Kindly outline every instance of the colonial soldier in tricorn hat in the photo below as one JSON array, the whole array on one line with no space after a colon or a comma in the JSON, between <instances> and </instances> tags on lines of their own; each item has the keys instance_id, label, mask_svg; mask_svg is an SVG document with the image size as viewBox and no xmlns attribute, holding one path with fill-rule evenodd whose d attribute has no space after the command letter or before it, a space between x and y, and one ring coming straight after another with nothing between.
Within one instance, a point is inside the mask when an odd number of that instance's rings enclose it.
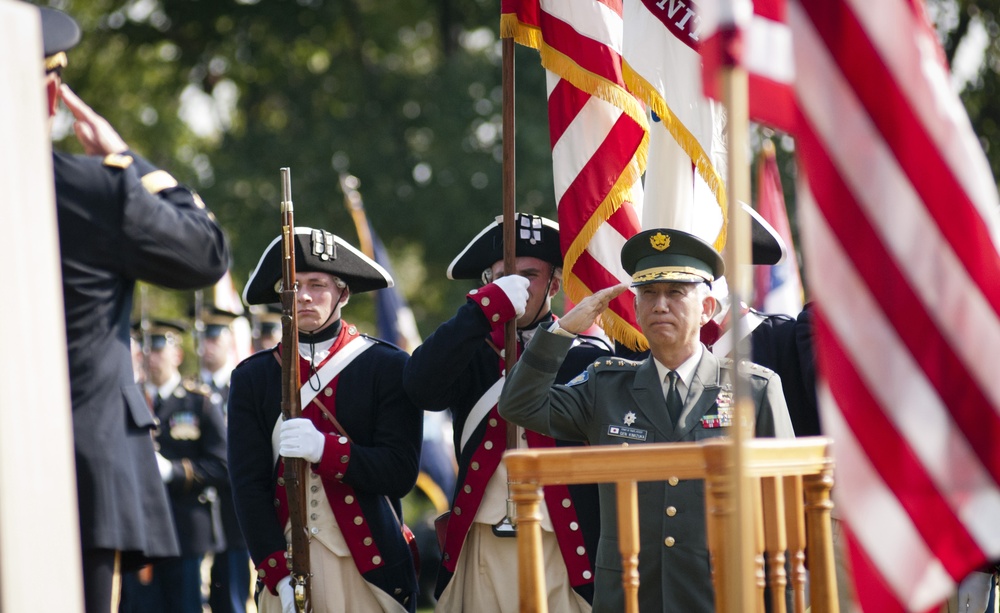
<instances>
[{"instance_id":1,"label":"colonial soldier in tricorn hat","mask_svg":"<svg viewBox=\"0 0 1000 613\"><path fill-rule=\"evenodd\" d=\"M317 613L340 611L415 611L417 586L412 556L400 530L400 499L415 485L422 432L420 414L402 390L401 377L407 354L393 345L368 337L340 316L351 294L389 287L393 282L385 270L342 239L323 230L298 227L294 236L297 279L297 309L303 417L282 422L280 348L260 352L242 362L232 373L229 403L230 471L237 514L258 575L260 612L288 611L293 599L286 556L289 535L288 510L279 457L301 457L311 462L307 477L313 610ZM278 302L281 279L281 237L266 248L243 293L249 305Z\"/></svg>"},{"instance_id":2,"label":"colonial soldier in tricorn hat","mask_svg":"<svg viewBox=\"0 0 1000 613\"><path fill-rule=\"evenodd\" d=\"M516 273L505 277L503 269L503 229L501 220L491 223L467 245L448 268L448 278L481 280L482 286L472 290L453 318L443 324L415 350L406 368L404 386L420 409L436 411L451 410L454 420L454 442L459 469L450 515L442 528L444 544L437 585L438 611L517 611L517 547L513 532L506 529L507 493L506 471L500 460L506 446L507 423L497 414L496 404L504 378L504 323L516 318L519 350L537 331L554 323L550 300L561 288L562 258L557 223L535 215L519 214L515 216ZM543 546L548 553L546 564L550 611L588 611L593 594L593 561L598 531L596 487L545 487ZM597 358L609 355L611 350L599 340L579 338L555 380L565 382ZM536 432L525 432L521 439L526 447L548 447L561 444Z\"/></svg>"},{"instance_id":3,"label":"colonial soldier in tricorn hat","mask_svg":"<svg viewBox=\"0 0 1000 613\"><path fill-rule=\"evenodd\" d=\"M552 386L572 340L566 336L589 328L627 284L605 289L584 299L557 323L560 331L540 330L512 372L500 398L500 414L518 424L552 436L594 444L635 444L702 440L723 435L732 418L734 364L711 354L699 341L699 331L716 309L709 287L724 271L722 259L712 246L690 234L665 228L643 231L628 240L620 253L623 267L631 276L637 320L650 345L651 357L639 362L618 358L595 361L565 386ZM706 539L703 485L701 481L672 481L640 484L639 507L640 536L639 593L640 610L691 613L715 611ZM601 485L602 526L595 587L594 611L617 612L624 608L620 559L616 536L614 485ZM739 376L749 378L757 436L791 437L793 433L778 377L763 367L748 363L739 366Z\"/></svg>"},{"instance_id":4,"label":"colonial soldier in tricorn hat","mask_svg":"<svg viewBox=\"0 0 1000 613\"><path fill-rule=\"evenodd\" d=\"M191 289L214 284L227 270L229 256L224 234L194 193L132 151L112 126L63 85L61 75L68 62L67 52L80 40L80 29L72 18L58 11L41 7L47 113L53 118L62 100L76 120L76 135L87 155L71 155L54 151L53 162L69 364L86 611L104 613L117 607L116 575L149 559L177 555L178 549L167 498L158 473L150 432L155 421L133 380L129 343L129 325L135 281L139 280L176 289Z\"/></svg>"}]
</instances>

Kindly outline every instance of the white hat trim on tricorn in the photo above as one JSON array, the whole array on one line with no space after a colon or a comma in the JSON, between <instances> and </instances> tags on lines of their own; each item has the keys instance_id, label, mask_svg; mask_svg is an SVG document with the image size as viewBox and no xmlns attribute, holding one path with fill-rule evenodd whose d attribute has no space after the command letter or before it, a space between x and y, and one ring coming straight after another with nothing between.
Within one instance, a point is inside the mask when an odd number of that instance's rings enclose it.
<instances>
[{"instance_id":1,"label":"white hat trim on tricorn","mask_svg":"<svg viewBox=\"0 0 1000 613\"><path fill-rule=\"evenodd\" d=\"M751 223L752 255L752 265L778 265L785 261L788 253L787 246L780 234L754 209L746 203L741 201L742 208L751 216L751 221L756 223Z\"/></svg>"},{"instance_id":2,"label":"white hat trim on tricorn","mask_svg":"<svg viewBox=\"0 0 1000 613\"><path fill-rule=\"evenodd\" d=\"M563 264L559 242L559 224L544 217L522 213L515 213L516 234L516 257L537 257L559 267ZM483 241L488 235L502 230L502 216L498 216L496 220L480 231L450 263L447 270L447 278L452 280L465 279L478 279L484 269L503 259L502 250L502 232L498 243L486 246ZM549 240L545 238L544 234L549 234ZM525 253L525 248L533 252ZM550 261L557 258L558 262ZM554 250L549 249L554 245Z\"/></svg>"},{"instance_id":3,"label":"white hat trim on tricorn","mask_svg":"<svg viewBox=\"0 0 1000 613\"><path fill-rule=\"evenodd\" d=\"M296 272L323 272L344 280L353 294L392 287L394 283L388 272L376 262L338 236L323 230L300 226L295 228ZM281 299L274 288L281 278L281 236L278 236L267 246L244 288L243 299L247 305L275 303ZM310 236L308 252L301 239L304 235ZM338 269L338 264L352 264L356 270L348 270L342 266ZM317 245L316 236L322 237L322 244ZM318 246L322 252L315 252Z\"/></svg>"}]
</instances>

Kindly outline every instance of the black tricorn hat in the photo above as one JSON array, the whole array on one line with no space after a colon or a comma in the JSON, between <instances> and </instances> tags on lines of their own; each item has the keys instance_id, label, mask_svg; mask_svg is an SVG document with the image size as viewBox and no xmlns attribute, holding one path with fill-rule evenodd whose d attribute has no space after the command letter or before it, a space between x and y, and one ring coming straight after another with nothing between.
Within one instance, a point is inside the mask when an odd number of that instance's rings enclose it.
<instances>
[{"instance_id":1,"label":"black tricorn hat","mask_svg":"<svg viewBox=\"0 0 1000 613\"><path fill-rule=\"evenodd\" d=\"M305 227L296 227L294 237L296 272L323 272L337 277L346 282L352 294L392 287L394 282L388 272L381 266L342 239L324 230ZM281 235L269 244L251 275L244 290L243 299L249 305L274 303L280 300L278 288L282 275L282 254Z\"/></svg>"},{"instance_id":2,"label":"black tricorn hat","mask_svg":"<svg viewBox=\"0 0 1000 613\"><path fill-rule=\"evenodd\" d=\"M39 7L41 20L44 56L46 60L46 70L52 70L65 66L65 55L56 59L57 55L69 50L79 43L81 36L81 29L75 20L67 14L58 10L45 7Z\"/></svg>"},{"instance_id":3,"label":"black tricorn hat","mask_svg":"<svg viewBox=\"0 0 1000 613\"><path fill-rule=\"evenodd\" d=\"M751 263L755 265L774 265L780 263L786 255L787 249L784 241L774 228L755 210L746 203L741 202L742 208L751 216Z\"/></svg>"},{"instance_id":4,"label":"black tricorn hat","mask_svg":"<svg viewBox=\"0 0 1000 613\"><path fill-rule=\"evenodd\" d=\"M724 274L724 263L721 256L711 245L695 235L682 231L663 228L642 231L627 240L621 251L621 263L626 272L632 276L632 287L659 282L705 282L710 283Z\"/></svg>"},{"instance_id":5,"label":"black tricorn hat","mask_svg":"<svg viewBox=\"0 0 1000 613\"><path fill-rule=\"evenodd\" d=\"M503 237L502 216L498 218L478 234L449 265L446 276L451 280L466 279L480 279L484 271L503 258ZM544 217L520 213L515 213L516 257L534 257L549 263L560 268L563 262L559 241L559 227L557 223Z\"/></svg>"}]
</instances>

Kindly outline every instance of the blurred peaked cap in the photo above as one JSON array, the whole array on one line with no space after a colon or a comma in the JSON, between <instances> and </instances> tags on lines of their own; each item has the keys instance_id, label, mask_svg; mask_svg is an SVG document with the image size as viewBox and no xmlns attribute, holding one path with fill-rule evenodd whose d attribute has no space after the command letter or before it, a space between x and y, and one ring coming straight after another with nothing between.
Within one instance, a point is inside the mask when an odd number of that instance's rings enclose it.
<instances>
[{"instance_id":1,"label":"blurred peaked cap","mask_svg":"<svg viewBox=\"0 0 1000 613\"><path fill-rule=\"evenodd\" d=\"M175 345L179 345L183 334L187 332L189 328L185 323L176 320L158 319L149 319L148 333L150 338L150 347L154 350L161 349L169 342ZM134 321L131 327L141 342L142 326L140 321Z\"/></svg>"},{"instance_id":2,"label":"blurred peaked cap","mask_svg":"<svg viewBox=\"0 0 1000 613\"><path fill-rule=\"evenodd\" d=\"M338 277L346 283L352 294L393 287L393 280L384 268L339 237L325 230L296 226L294 239L296 272L322 272ZM282 241L280 235L268 245L251 275L244 290L243 299L249 305L269 304L280 300L278 286L282 276Z\"/></svg>"},{"instance_id":3,"label":"blurred peaked cap","mask_svg":"<svg viewBox=\"0 0 1000 613\"><path fill-rule=\"evenodd\" d=\"M711 282L724 274L724 265L721 255L708 243L694 235L682 231L665 228L644 230L627 240L621 251L621 263L626 272L632 276L632 287L659 282Z\"/></svg>"},{"instance_id":4,"label":"blurred peaked cap","mask_svg":"<svg viewBox=\"0 0 1000 613\"><path fill-rule=\"evenodd\" d=\"M785 258L787 251L787 246L779 234L757 211L744 202L740 202L743 209L751 216L751 263L755 265L774 265L780 263Z\"/></svg>"},{"instance_id":5,"label":"blurred peaked cap","mask_svg":"<svg viewBox=\"0 0 1000 613\"><path fill-rule=\"evenodd\" d=\"M480 279L484 271L503 258L503 237L502 216L498 218L479 233L450 264L447 271L447 277L452 280L465 279ZM559 224L546 218L529 214L515 213L516 257L534 257L549 263L556 267L561 267L563 263L559 239Z\"/></svg>"},{"instance_id":6,"label":"blurred peaked cap","mask_svg":"<svg viewBox=\"0 0 1000 613\"><path fill-rule=\"evenodd\" d=\"M277 334L281 334L281 326L282 308L280 304L271 303L266 305L254 305L251 309L254 314L254 319L257 328L261 336Z\"/></svg>"},{"instance_id":7,"label":"blurred peaked cap","mask_svg":"<svg viewBox=\"0 0 1000 613\"><path fill-rule=\"evenodd\" d=\"M213 305L209 305L203 308L201 318L206 327L206 335L209 329L215 327L216 329L214 336L218 336L219 329L228 327L234 320L242 315L228 311ZM188 311L188 316L193 319L195 318L195 308L193 304Z\"/></svg>"},{"instance_id":8,"label":"blurred peaked cap","mask_svg":"<svg viewBox=\"0 0 1000 613\"><path fill-rule=\"evenodd\" d=\"M77 45L81 38L81 29L75 20L67 14L61 11L46 7L38 7L41 17L44 57L48 58L60 52L65 52Z\"/></svg>"}]
</instances>

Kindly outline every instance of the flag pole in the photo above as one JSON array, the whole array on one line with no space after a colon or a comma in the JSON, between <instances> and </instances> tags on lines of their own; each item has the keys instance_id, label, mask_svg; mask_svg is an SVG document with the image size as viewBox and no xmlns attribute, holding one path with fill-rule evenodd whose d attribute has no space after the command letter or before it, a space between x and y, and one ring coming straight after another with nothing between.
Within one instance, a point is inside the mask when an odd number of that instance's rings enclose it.
<instances>
[{"instance_id":1,"label":"flag pole","mask_svg":"<svg viewBox=\"0 0 1000 613\"><path fill-rule=\"evenodd\" d=\"M502 42L502 223L504 275L516 274L516 236L514 224L515 210L515 125L514 104L515 100L514 79L515 72L514 59L515 42L513 37L504 37ZM505 323L504 346L504 375L508 374L517 360L516 317ZM512 527L515 520L515 511L510 481L508 477L507 513L503 522ZM508 422L506 436L506 449L517 449L518 433L516 424Z\"/></svg>"},{"instance_id":2,"label":"flag pole","mask_svg":"<svg viewBox=\"0 0 1000 613\"><path fill-rule=\"evenodd\" d=\"M735 340L733 358L736 366L749 359L749 336L743 333L746 327L741 305L750 297L749 265L751 261L750 220L740 209L740 201L749 201L750 173L747 151L749 126L748 109L748 76L746 70L733 60L721 72L723 103L727 111L726 134L728 146L727 180L726 184L729 227L725 257L726 275L730 293L730 323ZM746 442L754 433L754 411L748 381L742 375L733 377L734 413L730 435L732 440L730 461L731 473L732 511L728 516L729 533L738 537L734 546L736 555L725 555L726 576L733 578L733 582L725 586L720 595L730 605L719 610L738 610L738 603L755 603L755 553L754 530L744 529L753 525L752 497L749 478L746 472Z\"/></svg>"}]
</instances>

